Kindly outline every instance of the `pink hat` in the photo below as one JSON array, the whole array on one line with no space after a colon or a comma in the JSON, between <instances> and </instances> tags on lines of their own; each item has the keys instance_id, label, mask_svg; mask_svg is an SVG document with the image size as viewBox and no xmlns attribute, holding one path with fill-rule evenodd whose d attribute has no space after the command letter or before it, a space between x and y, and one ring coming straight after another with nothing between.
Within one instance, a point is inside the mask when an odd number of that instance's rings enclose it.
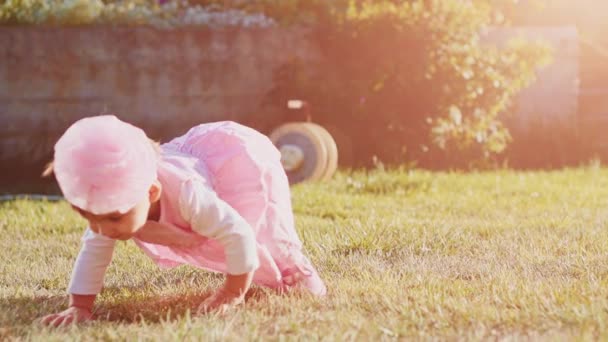
<instances>
[{"instance_id":1,"label":"pink hat","mask_svg":"<svg viewBox=\"0 0 608 342\"><path fill-rule=\"evenodd\" d=\"M156 179L158 156L151 142L142 130L111 115L106 115L81 119L70 126L55 145L54 170L59 185L67 201L80 208L94 214L105 214L116 211L125 213L148 196L148 190Z\"/></svg>"}]
</instances>

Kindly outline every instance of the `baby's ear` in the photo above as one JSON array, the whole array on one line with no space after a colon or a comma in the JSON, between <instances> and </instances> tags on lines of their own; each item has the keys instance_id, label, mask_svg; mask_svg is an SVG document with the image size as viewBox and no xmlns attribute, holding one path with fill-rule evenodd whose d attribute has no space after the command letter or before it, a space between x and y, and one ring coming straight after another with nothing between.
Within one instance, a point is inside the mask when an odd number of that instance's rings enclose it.
<instances>
[{"instance_id":1,"label":"baby's ear","mask_svg":"<svg viewBox=\"0 0 608 342\"><path fill-rule=\"evenodd\" d=\"M151 186L149 190L149 196L150 202L155 202L159 200L161 196L162 190L162 186L158 180L156 180Z\"/></svg>"},{"instance_id":2,"label":"baby's ear","mask_svg":"<svg viewBox=\"0 0 608 342\"><path fill-rule=\"evenodd\" d=\"M52 161L46 165L44 170L42 174L42 177L47 177L51 175L53 173L54 169L54 162Z\"/></svg>"}]
</instances>

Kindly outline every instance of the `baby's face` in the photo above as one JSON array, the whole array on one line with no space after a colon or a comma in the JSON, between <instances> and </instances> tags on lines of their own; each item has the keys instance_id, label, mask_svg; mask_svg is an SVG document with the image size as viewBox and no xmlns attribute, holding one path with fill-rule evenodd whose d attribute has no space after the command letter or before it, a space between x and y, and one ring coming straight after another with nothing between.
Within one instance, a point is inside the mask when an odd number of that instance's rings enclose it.
<instances>
[{"instance_id":1,"label":"baby's face","mask_svg":"<svg viewBox=\"0 0 608 342\"><path fill-rule=\"evenodd\" d=\"M115 212L102 215L96 215L85 211L76 207L73 208L82 215L89 223L90 229L96 233L101 234L113 239L124 240L128 240L146 223L150 206L150 202L147 198L125 213Z\"/></svg>"}]
</instances>

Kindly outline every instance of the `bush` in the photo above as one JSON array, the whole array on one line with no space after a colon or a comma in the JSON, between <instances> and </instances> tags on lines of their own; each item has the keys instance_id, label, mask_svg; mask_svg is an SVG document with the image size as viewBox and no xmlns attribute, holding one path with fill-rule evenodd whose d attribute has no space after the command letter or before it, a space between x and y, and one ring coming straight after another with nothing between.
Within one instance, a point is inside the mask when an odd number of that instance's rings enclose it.
<instances>
[{"instance_id":1,"label":"bush","mask_svg":"<svg viewBox=\"0 0 608 342\"><path fill-rule=\"evenodd\" d=\"M97 23L144 23L161 16L161 10L156 1L148 0L116 1L86 0L6 0L0 6L0 22L7 24L32 24L55 25L85 25Z\"/></svg>"},{"instance_id":2,"label":"bush","mask_svg":"<svg viewBox=\"0 0 608 342\"><path fill-rule=\"evenodd\" d=\"M168 28L186 26L227 27L227 26L250 27L264 27L274 25L274 21L260 14L253 14L235 9L228 9L224 11L218 11L222 8L210 1L193 4L186 1L172 0L163 1L153 0L118 0L114 1L90 0L6 0L0 3L0 24L31 24L67 26L71 25L108 24L127 25L149 25Z\"/></svg>"},{"instance_id":3,"label":"bush","mask_svg":"<svg viewBox=\"0 0 608 342\"><path fill-rule=\"evenodd\" d=\"M289 97L300 97L313 103L313 118L323 124L340 127L352 136L359 163L369 164L375 156L388 163L401 163L405 160L417 160L425 166L465 166L470 162L491 162L505 149L510 140L509 133L497 115L509 111L512 98L534 79L535 70L549 59L550 51L546 46L516 41L501 49L480 44L480 33L493 22L493 7L484 1L467 2L458 0L354 1L308 2L308 13L315 13L317 19L312 35L321 48L322 58L313 64L295 60L278 73L278 85L268 98L280 105ZM303 1L291 1L292 7L298 10Z\"/></svg>"}]
</instances>

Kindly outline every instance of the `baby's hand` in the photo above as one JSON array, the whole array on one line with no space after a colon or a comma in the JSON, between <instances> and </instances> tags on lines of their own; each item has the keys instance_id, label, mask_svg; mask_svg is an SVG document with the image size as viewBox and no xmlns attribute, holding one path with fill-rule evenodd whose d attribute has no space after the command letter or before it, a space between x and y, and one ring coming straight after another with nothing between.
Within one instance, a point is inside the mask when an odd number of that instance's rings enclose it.
<instances>
[{"instance_id":1,"label":"baby's hand","mask_svg":"<svg viewBox=\"0 0 608 342\"><path fill-rule=\"evenodd\" d=\"M242 304L244 301L244 295L240 295L235 293L231 293L223 287L217 290L200 305L197 312L199 314L206 314L215 311L221 314L225 314L231 309L238 305Z\"/></svg>"},{"instance_id":2,"label":"baby's hand","mask_svg":"<svg viewBox=\"0 0 608 342\"><path fill-rule=\"evenodd\" d=\"M41 319L41 323L44 325L56 327L61 326L65 326L74 323L79 323L91 320L93 319L91 311L87 309L72 306L67 309L59 313L47 315Z\"/></svg>"}]
</instances>

